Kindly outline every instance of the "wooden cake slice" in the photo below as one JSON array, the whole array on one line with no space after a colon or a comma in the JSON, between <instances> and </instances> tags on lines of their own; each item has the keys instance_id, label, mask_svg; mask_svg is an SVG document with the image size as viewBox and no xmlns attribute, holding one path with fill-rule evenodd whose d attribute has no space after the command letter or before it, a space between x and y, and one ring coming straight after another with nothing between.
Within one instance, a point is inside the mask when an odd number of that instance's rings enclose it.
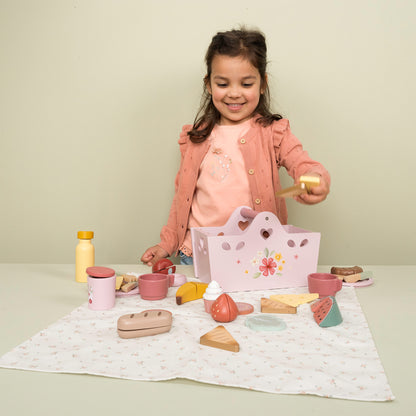
<instances>
[{"instance_id":1,"label":"wooden cake slice","mask_svg":"<svg viewBox=\"0 0 416 416\"><path fill-rule=\"evenodd\" d=\"M200 337L200 344L233 352L239 352L239 345L236 341L231 335L224 327L225 326L219 325L211 331Z\"/></svg>"},{"instance_id":2,"label":"wooden cake slice","mask_svg":"<svg viewBox=\"0 0 416 416\"><path fill-rule=\"evenodd\" d=\"M276 300L273 300L265 298L261 298L261 312L264 313L269 313L292 314L296 314L297 312L297 307L292 306Z\"/></svg>"}]
</instances>

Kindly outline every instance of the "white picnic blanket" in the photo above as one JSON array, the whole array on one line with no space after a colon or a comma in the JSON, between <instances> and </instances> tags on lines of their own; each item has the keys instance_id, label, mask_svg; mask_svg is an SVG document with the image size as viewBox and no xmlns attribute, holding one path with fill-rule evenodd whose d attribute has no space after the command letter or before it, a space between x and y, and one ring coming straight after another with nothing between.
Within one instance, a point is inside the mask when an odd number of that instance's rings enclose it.
<instances>
[{"instance_id":1,"label":"white picnic blanket","mask_svg":"<svg viewBox=\"0 0 416 416\"><path fill-rule=\"evenodd\" d=\"M368 326L353 288L345 287L337 294L337 300L344 322L336 327L322 328L315 323L309 304L299 306L296 315L276 315L288 325L285 330L277 332L256 332L244 325L248 316L260 314L260 299L278 293L307 293L307 288L286 289L231 293L234 301L251 303L255 308L252 315L240 315L234 322L223 324L240 345L240 351L236 353L200 345L199 338L220 324L205 312L202 299L176 306L175 296L176 288L170 288L168 297L160 301L144 301L138 295L116 299L116 305L112 310L99 312L90 310L86 303L21 344L0 358L0 367L46 372L79 373L137 380L150 380L155 381L182 378L207 383L251 389L271 393L294 394L311 394L320 396L367 401L386 401L394 399ZM173 313L173 323L170 332L153 336L122 340L117 333L117 320L122 315L160 307Z\"/></svg>"}]
</instances>

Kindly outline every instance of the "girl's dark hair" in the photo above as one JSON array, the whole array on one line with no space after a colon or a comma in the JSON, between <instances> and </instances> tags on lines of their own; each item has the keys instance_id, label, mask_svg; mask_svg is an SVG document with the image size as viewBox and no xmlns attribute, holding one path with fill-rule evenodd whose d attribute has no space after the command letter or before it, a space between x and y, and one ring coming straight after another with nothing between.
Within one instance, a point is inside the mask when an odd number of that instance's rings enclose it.
<instances>
[{"instance_id":1,"label":"girl's dark hair","mask_svg":"<svg viewBox=\"0 0 416 416\"><path fill-rule=\"evenodd\" d=\"M220 119L220 114L214 105L207 88L211 76L212 68L212 63L215 56L222 55L233 57L241 57L247 59L259 72L261 79L261 87L263 92L260 96L259 102L255 112L260 116L256 121L265 126L269 126L274 120L278 120L283 117L278 114L273 114L270 110L270 94L266 77L267 55L267 50L265 38L261 32L254 30L248 30L243 28L239 30L233 30L225 32L219 32L214 36L208 49L205 58L207 69L207 73L204 79L204 89L200 107L194 122L193 127L188 133L192 142L197 143L203 142L210 134L215 125Z\"/></svg>"}]
</instances>

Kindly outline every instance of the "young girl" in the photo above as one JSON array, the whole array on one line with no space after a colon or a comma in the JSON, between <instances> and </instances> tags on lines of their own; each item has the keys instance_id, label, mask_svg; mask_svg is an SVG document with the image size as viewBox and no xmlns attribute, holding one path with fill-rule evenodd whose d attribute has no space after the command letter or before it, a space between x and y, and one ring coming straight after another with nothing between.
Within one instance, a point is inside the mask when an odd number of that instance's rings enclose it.
<instances>
[{"instance_id":1,"label":"young girl","mask_svg":"<svg viewBox=\"0 0 416 416\"><path fill-rule=\"evenodd\" d=\"M314 204L323 201L329 192L330 176L323 166L309 157L299 141L291 132L288 120L271 112L266 70L266 41L261 32L241 29L217 33L213 38L206 55L207 74L204 79L204 94L202 104L193 125L184 126L180 135L179 143L181 154L181 163L175 182L175 192L167 224L161 229L161 243L146 250L140 261L151 266L160 259L179 252L182 264L192 264L192 247L190 231L191 227L211 227L224 225L235 208L244 205L256 210L273 212L283 225L287 223L287 212L284 199L274 196L281 188L278 171L283 165L297 183L301 175L320 176L320 185L312 188L310 193L295 197L299 203Z\"/></svg>"}]
</instances>

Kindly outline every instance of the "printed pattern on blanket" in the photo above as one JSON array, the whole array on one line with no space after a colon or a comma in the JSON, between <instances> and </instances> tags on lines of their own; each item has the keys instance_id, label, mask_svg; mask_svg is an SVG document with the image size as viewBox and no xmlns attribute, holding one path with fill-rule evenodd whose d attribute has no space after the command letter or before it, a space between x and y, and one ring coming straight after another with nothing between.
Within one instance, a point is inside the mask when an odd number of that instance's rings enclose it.
<instances>
[{"instance_id":1,"label":"printed pattern on blanket","mask_svg":"<svg viewBox=\"0 0 416 416\"><path fill-rule=\"evenodd\" d=\"M353 288L344 287L336 297L344 322L336 327L322 328L315 323L309 304L299 306L297 314L289 315L277 315L288 325L286 330L278 332L256 332L245 326L244 321L249 315L240 315L234 322L223 324L240 346L240 351L236 353L198 344L201 336L219 325L206 313L201 299L178 306L175 301L176 288L170 288L168 297L160 301L144 301L138 295L116 299L116 305L111 311L90 311L86 303L21 344L0 358L0 367L37 371L88 374L136 380L164 380L183 378L207 383L251 389L271 393L294 394L310 394L327 397L371 401L388 401L394 398L365 318ZM170 332L153 336L129 339L121 339L117 333L117 319L122 315L157 308L169 310L173 315L173 323ZM254 314L260 314L260 298L279 293L307 293L307 288L287 289L231 293L234 301L251 303L255 307Z\"/></svg>"}]
</instances>

